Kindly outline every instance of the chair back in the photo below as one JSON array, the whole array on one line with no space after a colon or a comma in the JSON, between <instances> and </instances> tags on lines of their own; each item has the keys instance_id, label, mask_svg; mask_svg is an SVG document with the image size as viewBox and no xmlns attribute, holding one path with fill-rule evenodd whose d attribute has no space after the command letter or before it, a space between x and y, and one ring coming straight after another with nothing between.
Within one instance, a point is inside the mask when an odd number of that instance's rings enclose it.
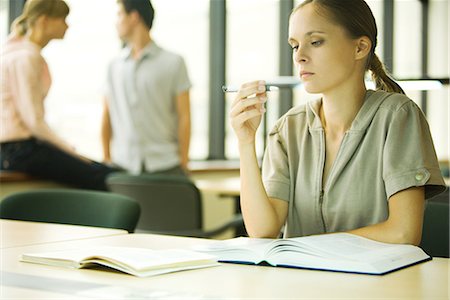
<instances>
[{"instance_id":1,"label":"chair back","mask_svg":"<svg viewBox=\"0 0 450 300\"><path fill-rule=\"evenodd\" d=\"M124 173L113 173L108 176L106 182L108 187L113 192L129 196L134 199L140 204L142 213L137 226L137 230L149 231L167 233L202 229L202 199L201 194L197 187L188 177L173 175L151 174L132 175Z\"/></svg>"},{"instance_id":2,"label":"chair back","mask_svg":"<svg viewBox=\"0 0 450 300\"><path fill-rule=\"evenodd\" d=\"M0 203L0 218L7 219L56 223L91 226L124 229L130 232L134 232L140 213L140 208L138 203L132 199L123 195L106 192L71 189L41 189L15 193L5 197Z\"/></svg>"},{"instance_id":3,"label":"chair back","mask_svg":"<svg viewBox=\"0 0 450 300\"><path fill-rule=\"evenodd\" d=\"M427 201L425 209L421 247L425 252L434 257L449 257L449 191L448 188L445 192Z\"/></svg>"}]
</instances>

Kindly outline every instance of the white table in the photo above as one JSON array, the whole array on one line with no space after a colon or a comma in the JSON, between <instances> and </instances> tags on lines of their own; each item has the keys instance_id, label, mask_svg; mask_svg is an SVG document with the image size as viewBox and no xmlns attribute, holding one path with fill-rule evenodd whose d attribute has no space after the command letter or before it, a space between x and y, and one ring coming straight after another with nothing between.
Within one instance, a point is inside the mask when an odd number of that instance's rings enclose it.
<instances>
[{"instance_id":1,"label":"white table","mask_svg":"<svg viewBox=\"0 0 450 300\"><path fill-rule=\"evenodd\" d=\"M84 226L48 223L40 222L32 222L0 219L0 248L6 248L22 246L71 240L75 240L122 234L128 234L128 231L119 229L104 228L88 226Z\"/></svg>"},{"instance_id":2,"label":"white table","mask_svg":"<svg viewBox=\"0 0 450 300\"><path fill-rule=\"evenodd\" d=\"M2 250L2 272L6 279L16 276L26 279L30 276L31 280L23 280L24 283L3 285L2 290L2 297L9 299L17 298L30 299L35 297L61 299L82 299L81 291L91 296L101 288L99 294L110 297L120 295L118 289L136 293L140 296L157 291L177 293L177 297L188 296L209 299L290 299L315 298L339 299L384 299L388 298L403 299L448 299L449 269L449 259L439 258L382 276L361 275L320 271L226 264L217 267L186 271L145 278L139 278L119 273L86 269L82 270L70 269L18 262L18 255L27 252L60 250L91 245L111 245L144 247L156 249L181 248L212 242L212 240L142 234L127 234L89 239L11 248ZM26 288L30 281L42 284L33 289ZM63 284L68 282L73 282L69 287Z\"/></svg>"}]
</instances>

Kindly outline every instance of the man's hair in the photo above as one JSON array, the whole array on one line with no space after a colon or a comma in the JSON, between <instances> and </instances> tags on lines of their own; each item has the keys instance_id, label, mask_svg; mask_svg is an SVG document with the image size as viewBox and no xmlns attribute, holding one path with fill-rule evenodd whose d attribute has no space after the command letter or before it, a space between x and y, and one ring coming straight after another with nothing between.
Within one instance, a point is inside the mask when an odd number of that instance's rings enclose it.
<instances>
[{"instance_id":1,"label":"man's hair","mask_svg":"<svg viewBox=\"0 0 450 300\"><path fill-rule=\"evenodd\" d=\"M132 11L136 11L140 16L146 26L150 29L152 28L152 25L154 17L154 10L150 0L118 0L118 3L122 4L127 14L131 13Z\"/></svg>"}]
</instances>

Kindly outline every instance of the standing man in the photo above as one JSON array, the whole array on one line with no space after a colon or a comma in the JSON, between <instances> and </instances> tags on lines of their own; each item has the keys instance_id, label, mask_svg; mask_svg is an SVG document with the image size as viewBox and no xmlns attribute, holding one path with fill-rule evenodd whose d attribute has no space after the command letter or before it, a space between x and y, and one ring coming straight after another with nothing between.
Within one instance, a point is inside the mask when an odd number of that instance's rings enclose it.
<instances>
[{"instance_id":1,"label":"standing man","mask_svg":"<svg viewBox=\"0 0 450 300\"><path fill-rule=\"evenodd\" d=\"M108 69L107 86L102 124L102 140L105 161L114 163L132 173L137 174L142 172L184 175L187 169L190 135L190 105L189 90L191 86L184 60L180 56L160 48L152 39L150 33L154 16L154 10L149 0L118 0L117 30L119 36L126 46L118 57L112 61Z\"/></svg>"}]
</instances>

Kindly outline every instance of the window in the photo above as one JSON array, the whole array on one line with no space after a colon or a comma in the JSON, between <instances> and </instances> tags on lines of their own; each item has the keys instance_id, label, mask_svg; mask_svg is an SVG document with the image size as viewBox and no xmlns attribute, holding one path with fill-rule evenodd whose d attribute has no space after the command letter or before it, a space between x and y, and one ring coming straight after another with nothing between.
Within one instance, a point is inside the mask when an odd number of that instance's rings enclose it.
<instances>
[{"instance_id":1,"label":"window","mask_svg":"<svg viewBox=\"0 0 450 300\"><path fill-rule=\"evenodd\" d=\"M395 0L394 33L394 66L393 73L395 78L420 78L427 75L433 78L448 78L450 74L449 70L448 43L448 20L449 12L448 1L442 0L434 0L428 2L429 9L428 26L428 41L422 41L423 25L421 22L422 1L414 0ZM449 128L448 124L449 116L449 86L447 85L440 89L427 91L425 94L427 101L422 104L422 92L417 90L405 90L406 94L421 107L426 112L438 158L441 160L449 160ZM422 74L422 55L421 48L422 42L428 43L428 62L427 74ZM413 23L409 20L417 20Z\"/></svg>"},{"instance_id":2,"label":"window","mask_svg":"<svg viewBox=\"0 0 450 300\"><path fill-rule=\"evenodd\" d=\"M119 53L122 45L116 34L115 23L117 6L115 0L92 0L88 1L66 0L72 10L68 18L69 28L63 41L53 41L42 51L52 72L53 84L46 103L48 122L61 136L75 146L80 153L96 160L102 160L100 133L102 105L102 94L108 62ZM183 56L186 62L190 78L193 84L191 91L192 128L191 159L202 159L207 157L207 140L208 128L207 124L208 102L208 0L185 1L181 0L152 0L155 11L155 19L151 35L160 46Z\"/></svg>"},{"instance_id":3,"label":"window","mask_svg":"<svg viewBox=\"0 0 450 300\"><path fill-rule=\"evenodd\" d=\"M428 49L428 75L433 78L450 78L449 43L449 18L450 14L449 7L449 2L446 0L433 0L429 2L429 26ZM449 141L450 131L449 115L450 113L450 88L448 84L441 89L428 91L427 117L431 130L438 158L441 160L450 160L450 155L449 151L450 147Z\"/></svg>"},{"instance_id":4,"label":"window","mask_svg":"<svg viewBox=\"0 0 450 300\"><path fill-rule=\"evenodd\" d=\"M82 154L93 159L102 160L100 133L102 106L102 92L106 76L106 69L109 62L118 52L121 47L121 43L117 37L115 30L116 0L92 0L88 1L66 0L71 10L67 20L69 28L63 41L53 41L43 49L43 56L47 59L52 76L53 83L46 101L47 121L55 131L72 145Z\"/></svg>"},{"instance_id":5,"label":"window","mask_svg":"<svg viewBox=\"0 0 450 300\"><path fill-rule=\"evenodd\" d=\"M88 1L66 0L72 10L68 18L69 28L64 41L53 41L43 51L53 75L53 84L46 103L48 122L61 136L75 146L80 153L96 160L102 160L100 136L100 125L102 105L102 92L108 63L122 48L115 30L116 0L92 0ZM184 57L193 86L191 90L192 134L190 159L204 159L208 157L209 71L209 2L215 0L152 0L156 12L152 36L159 45ZM226 84L238 85L249 80L274 78L278 76L279 36L279 0L227 0ZM397 78L421 77L421 24L420 20L421 0L395 0L393 74ZM449 2L445 0L429 0L428 76L449 78L449 22ZM449 85L427 92L427 115L439 159L449 159ZM263 122L257 134L257 153L260 158L264 150L264 125L269 131L278 118L278 92L270 92L267 105L267 120ZM234 94L227 94L225 117L226 126L225 145L226 158L233 159L238 157L237 141L229 123L228 113ZM383 59L384 31L383 17L384 0L367 0L377 21L379 31L377 53ZM3 44L7 31L8 1L0 0L0 34ZM294 89L294 105L298 105L318 97L307 93L302 88ZM406 91L407 95L421 105L422 94L418 91ZM297 5L302 1L296 0L293 5Z\"/></svg>"},{"instance_id":6,"label":"window","mask_svg":"<svg viewBox=\"0 0 450 300\"><path fill-rule=\"evenodd\" d=\"M0 42L2 46L6 41L6 39L8 32L8 24L9 6L9 2L5 0L0 0Z\"/></svg>"},{"instance_id":7,"label":"window","mask_svg":"<svg viewBox=\"0 0 450 300\"><path fill-rule=\"evenodd\" d=\"M208 152L208 140L209 76L208 72L209 56L209 0L197 0L193 1L179 0L151 0L155 10L155 21L152 33L155 40L159 45L166 49L181 55L185 60L190 78L192 82L192 87L190 92L191 104L191 118L192 122L191 133L190 159L206 159Z\"/></svg>"},{"instance_id":8,"label":"window","mask_svg":"<svg viewBox=\"0 0 450 300\"><path fill-rule=\"evenodd\" d=\"M236 0L227 0L227 52L226 62L227 84L238 85L248 81L263 79L267 80L278 76L278 46L279 0L248 0L244 1ZM228 112L235 95L229 92L226 96L227 104L226 119L226 147L225 152L228 159L238 158L238 149L236 137L229 123ZM277 99L277 93L275 92L268 95L267 111L269 115L268 120L272 117L276 117ZM262 128L265 124L261 124L257 134L257 151L259 157L263 152L264 138Z\"/></svg>"}]
</instances>

